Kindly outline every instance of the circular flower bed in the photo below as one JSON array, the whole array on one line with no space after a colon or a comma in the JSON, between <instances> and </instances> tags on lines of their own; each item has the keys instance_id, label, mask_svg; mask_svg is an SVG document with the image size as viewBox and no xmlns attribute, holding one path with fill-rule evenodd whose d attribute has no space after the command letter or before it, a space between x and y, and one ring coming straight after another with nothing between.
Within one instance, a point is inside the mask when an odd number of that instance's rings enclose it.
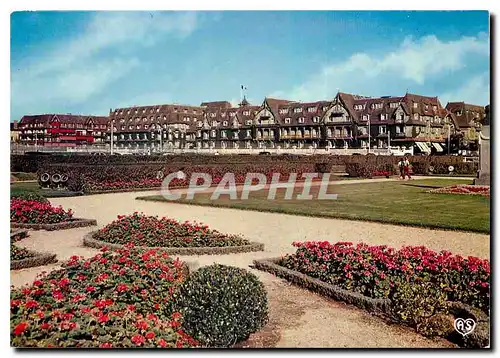
<instances>
[{"instance_id":1,"label":"circular flower bed","mask_svg":"<svg viewBox=\"0 0 500 358\"><path fill-rule=\"evenodd\" d=\"M476 195L490 197L490 186L468 185L454 185L452 186L439 188L430 190L429 193L448 194Z\"/></svg>"},{"instance_id":2,"label":"circular flower bed","mask_svg":"<svg viewBox=\"0 0 500 358\"><path fill-rule=\"evenodd\" d=\"M175 220L163 217L149 216L136 212L131 215L121 216L100 230L93 233L83 240L86 245L95 247L106 246L117 248L129 242L135 245L150 248L167 248L169 253L184 254L201 254L212 253L217 254L235 252L258 251L263 249L263 245L251 242L237 235L228 235L210 229L204 224L185 222L181 223Z\"/></svg>"},{"instance_id":3,"label":"circular flower bed","mask_svg":"<svg viewBox=\"0 0 500 358\"><path fill-rule=\"evenodd\" d=\"M63 265L63 269L55 271L34 281L32 285L11 291L11 345L15 347L73 347L88 348L137 347L180 348L197 346L197 342L180 328L182 318L180 313L173 311L172 298L178 284L184 280L185 270L181 261L172 259L164 252L155 250L141 251L129 247L115 252L104 251L89 260L74 256Z\"/></svg>"},{"instance_id":4,"label":"circular flower bed","mask_svg":"<svg viewBox=\"0 0 500 358\"><path fill-rule=\"evenodd\" d=\"M16 245L16 241L17 242L23 239L28 236L27 231L23 230L11 231L10 238L10 266L11 270L21 269L26 268L44 265L57 261L55 254L45 253L41 253L25 249Z\"/></svg>"},{"instance_id":5,"label":"circular flower bed","mask_svg":"<svg viewBox=\"0 0 500 358\"><path fill-rule=\"evenodd\" d=\"M73 215L71 209L66 211L61 207L54 207L48 202L42 202L35 200L28 200L12 198L10 202L10 221L15 223L32 224L53 224L71 220Z\"/></svg>"}]
</instances>

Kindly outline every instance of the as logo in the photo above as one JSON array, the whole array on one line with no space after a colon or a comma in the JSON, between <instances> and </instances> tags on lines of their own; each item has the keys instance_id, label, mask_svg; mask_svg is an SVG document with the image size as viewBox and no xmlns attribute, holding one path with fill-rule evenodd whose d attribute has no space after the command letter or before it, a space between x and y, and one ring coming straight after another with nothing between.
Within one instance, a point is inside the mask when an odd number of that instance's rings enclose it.
<instances>
[{"instance_id":1,"label":"as logo","mask_svg":"<svg viewBox=\"0 0 500 358\"><path fill-rule=\"evenodd\" d=\"M454 327L456 331L464 336L468 335L468 334L472 333L475 328L476 324L474 320L470 318L466 319L461 318L457 318L454 322Z\"/></svg>"}]
</instances>

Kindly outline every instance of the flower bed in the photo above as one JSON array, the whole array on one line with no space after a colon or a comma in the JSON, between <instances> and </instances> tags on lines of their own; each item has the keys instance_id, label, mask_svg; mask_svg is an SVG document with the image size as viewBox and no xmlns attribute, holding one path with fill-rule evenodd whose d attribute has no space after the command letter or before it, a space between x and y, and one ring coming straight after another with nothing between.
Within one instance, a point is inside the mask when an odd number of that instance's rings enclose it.
<instances>
[{"instance_id":1,"label":"flower bed","mask_svg":"<svg viewBox=\"0 0 500 358\"><path fill-rule=\"evenodd\" d=\"M63 269L55 271L34 281L32 285L11 291L11 345L15 347L44 347L117 348L137 347L180 348L197 346L197 342L181 330L181 315L173 310L172 297L177 287L184 279L186 273L184 265L178 260L171 259L166 253L157 250L143 251L130 247L113 252L105 251L87 260L75 256L63 265Z\"/></svg>"},{"instance_id":2,"label":"flower bed","mask_svg":"<svg viewBox=\"0 0 500 358\"><path fill-rule=\"evenodd\" d=\"M41 253L25 249L25 248L18 247L15 243L27 237L27 230L18 230L16 231L11 231L10 238L11 241L10 246L10 259L11 261L10 266L11 270L21 269L26 268L44 265L51 263L56 262L56 255L47 253Z\"/></svg>"},{"instance_id":3,"label":"flower bed","mask_svg":"<svg viewBox=\"0 0 500 358\"><path fill-rule=\"evenodd\" d=\"M30 224L53 224L71 220L73 215L71 209L66 211L61 207L55 207L47 202L42 202L35 200L28 200L12 198L10 202L10 221L15 223Z\"/></svg>"},{"instance_id":4,"label":"flower bed","mask_svg":"<svg viewBox=\"0 0 500 358\"><path fill-rule=\"evenodd\" d=\"M278 258L254 261L255 267L286 279L301 286L327 296L349 303L378 314L391 321L409 325L425 336L441 336L461 346L472 348L481 348L489 346L489 296L490 268L489 261L473 257L466 258L443 251L438 253L422 247L407 247L397 250L384 246L353 245L347 242L340 242L333 244L326 242L305 242L292 244L297 248L296 253ZM478 325L472 335L464 337L457 333L454 328L455 318L472 318Z\"/></svg>"},{"instance_id":5,"label":"flower bed","mask_svg":"<svg viewBox=\"0 0 500 358\"><path fill-rule=\"evenodd\" d=\"M489 296L490 268L489 261L473 257L464 258L446 251L437 253L424 247L404 247L398 250L385 246L371 246L364 244L352 245L352 243L340 242L333 244L326 242L305 242L292 244L298 249L295 254L283 256L276 264L297 271L344 289L350 290L372 298L390 298L393 289L399 282L418 281L430 281L446 293L448 301L461 302L478 308L489 313Z\"/></svg>"},{"instance_id":6,"label":"flower bed","mask_svg":"<svg viewBox=\"0 0 500 358\"><path fill-rule=\"evenodd\" d=\"M477 195L481 196L490 197L490 186L468 185L455 185L451 186L433 189L427 192L430 193L443 194L449 194L470 195Z\"/></svg>"},{"instance_id":7,"label":"flower bed","mask_svg":"<svg viewBox=\"0 0 500 358\"><path fill-rule=\"evenodd\" d=\"M96 220L88 219L74 218L71 209L66 211L61 207L54 207L48 202L42 202L34 200L27 200L12 198L10 202L10 213L11 227L16 228L26 228L34 230L60 230L88 226L92 226L97 224Z\"/></svg>"},{"instance_id":8,"label":"flower bed","mask_svg":"<svg viewBox=\"0 0 500 358\"><path fill-rule=\"evenodd\" d=\"M187 222L181 223L172 219L144 215L137 212L127 216L120 216L114 221L103 228L84 237L85 246L98 247L107 246L113 248L120 248L125 244L130 242L138 246L150 248L164 248L168 253L189 255L200 254L218 254L257 251L263 250L263 244L251 242L236 235L228 235L209 229L207 225Z\"/></svg>"}]
</instances>

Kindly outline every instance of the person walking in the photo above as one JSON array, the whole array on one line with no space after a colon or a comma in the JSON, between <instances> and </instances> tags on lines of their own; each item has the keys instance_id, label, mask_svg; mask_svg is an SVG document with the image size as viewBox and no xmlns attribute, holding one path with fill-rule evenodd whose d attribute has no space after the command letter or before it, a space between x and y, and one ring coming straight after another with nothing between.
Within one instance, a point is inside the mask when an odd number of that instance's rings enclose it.
<instances>
[{"instance_id":1,"label":"person walking","mask_svg":"<svg viewBox=\"0 0 500 358\"><path fill-rule=\"evenodd\" d=\"M402 157L398 164L400 172L400 176L403 181L405 178L405 172L404 168L405 164L405 157Z\"/></svg>"},{"instance_id":2,"label":"person walking","mask_svg":"<svg viewBox=\"0 0 500 358\"><path fill-rule=\"evenodd\" d=\"M407 156L405 156L404 159L404 173L403 178L404 180L406 175L408 176L408 180L411 180L410 169L410 163Z\"/></svg>"}]
</instances>

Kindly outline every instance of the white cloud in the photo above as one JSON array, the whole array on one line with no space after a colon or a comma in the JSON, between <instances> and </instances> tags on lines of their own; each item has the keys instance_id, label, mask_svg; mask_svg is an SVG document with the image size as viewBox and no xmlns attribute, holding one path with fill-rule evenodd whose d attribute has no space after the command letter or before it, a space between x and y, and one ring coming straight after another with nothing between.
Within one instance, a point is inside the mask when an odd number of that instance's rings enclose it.
<instances>
[{"instance_id":1,"label":"white cloud","mask_svg":"<svg viewBox=\"0 0 500 358\"><path fill-rule=\"evenodd\" d=\"M101 93L109 84L127 74L141 63L133 54L137 49L148 47L167 37L182 39L193 32L197 25L197 14L192 12L97 12L92 18L81 35L68 41L61 41L44 53L38 53L34 56L13 66L11 80L12 112L21 111L35 112L40 111L55 111L57 103L72 104L82 103L92 96ZM122 49L133 49L130 55L124 56Z\"/></svg>"},{"instance_id":2,"label":"white cloud","mask_svg":"<svg viewBox=\"0 0 500 358\"><path fill-rule=\"evenodd\" d=\"M448 102L456 102L463 101L470 104L482 105L484 106L489 104L490 86L489 73L484 73L473 77L461 86L452 91L444 93L439 96L444 106Z\"/></svg>"},{"instance_id":3,"label":"white cloud","mask_svg":"<svg viewBox=\"0 0 500 358\"><path fill-rule=\"evenodd\" d=\"M406 38L399 47L382 55L375 56L365 53L357 53L350 56L347 60L331 64L324 67L303 84L298 85L290 92L276 91L274 95L279 94L283 97L303 101L332 98L338 90L369 95L378 94L387 82L403 81L408 84L423 85L427 80L450 74L467 66L467 60L471 55L489 57L489 40L487 34L481 33L474 37L465 37L452 41L442 41L433 35L420 38L421 39Z\"/></svg>"}]
</instances>

